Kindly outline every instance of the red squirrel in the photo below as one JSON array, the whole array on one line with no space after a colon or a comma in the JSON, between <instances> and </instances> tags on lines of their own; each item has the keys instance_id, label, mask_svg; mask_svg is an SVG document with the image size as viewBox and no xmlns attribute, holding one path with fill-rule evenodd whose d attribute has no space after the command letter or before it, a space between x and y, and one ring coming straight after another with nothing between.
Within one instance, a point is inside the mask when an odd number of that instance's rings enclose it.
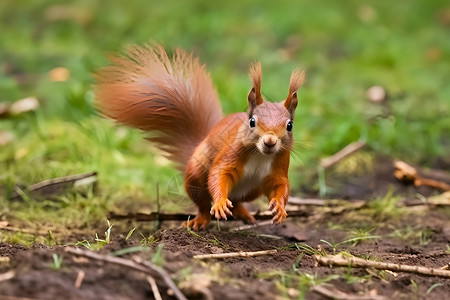
<instances>
[{"instance_id":1,"label":"red squirrel","mask_svg":"<svg viewBox=\"0 0 450 300\"><path fill-rule=\"evenodd\" d=\"M263 194L269 199L269 207L273 215L272 223L282 223L287 215L285 209L289 194L288 171L291 151L293 146L293 129L294 113L298 103L297 91L303 83L305 76L303 71L295 69L290 78L288 97L279 103L266 102L261 95L262 70L259 62L250 66L249 74L252 86L248 96L248 110L223 117L218 97L208 73L197 57L178 49L171 60L161 45L147 46L133 46L125 54L111 57L112 65L101 69L96 75L96 106L102 114L122 124L140 129L151 134L147 139L152 142L171 160L177 164L178 169L184 173L185 179L184 184L186 192L199 209L196 217L181 224L197 230L205 229L214 215L216 219L227 219L228 215L253 225L257 221L241 203L251 201Z\"/></svg>"}]
</instances>

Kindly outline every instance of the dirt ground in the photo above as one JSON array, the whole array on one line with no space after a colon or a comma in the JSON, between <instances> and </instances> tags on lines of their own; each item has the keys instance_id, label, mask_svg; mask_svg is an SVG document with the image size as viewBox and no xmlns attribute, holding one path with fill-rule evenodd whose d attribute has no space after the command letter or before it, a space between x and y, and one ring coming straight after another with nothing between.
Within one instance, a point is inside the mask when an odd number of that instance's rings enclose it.
<instances>
[{"instance_id":1,"label":"dirt ground","mask_svg":"<svg viewBox=\"0 0 450 300\"><path fill-rule=\"evenodd\" d=\"M342 252L378 261L433 268L440 268L450 264L450 211L448 207L418 205L404 208L402 216L381 218L375 225L364 219L364 208L344 210L334 210L327 207L300 206L307 212L303 217L290 218L282 225L267 225L245 230L235 230L241 223L237 221L220 222L220 229L213 221L208 230L194 234L171 222L163 223L163 228L153 235L147 251L137 247L141 242L138 236L125 240L126 231L120 235L116 234L111 243L100 249L98 253L106 255L121 249L141 249L119 256L132 261L160 258L163 267L189 299L326 299L330 298L314 290L314 286L320 285L332 291L339 290L346 296L335 294L338 299L384 299L430 299L450 299L450 279L423 276L417 274L382 271L368 268L331 268L327 266L317 266L310 252L303 249L305 244L330 254ZM57 246L51 247L36 245L28 249L22 245L2 243L0 247L0 299L116 299L153 299L154 295L146 277L142 272L94 259L78 257L65 251L68 246ZM367 175L338 180L329 173L329 184L333 184L339 192L334 192L333 196L353 202L357 199L369 200L378 195L384 195L390 189L403 200L413 199L418 192L426 197L438 193L431 189L406 186L396 181L392 175L392 166L390 161ZM202 254L270 250L277 249L277 253L261 256L203 260L193 259L193 255ZM367 228L367 224L373 224L369 234L378 238L335 244L348 239L349 230ZM163 299L175 299L164 280L155 276L156 283ZM444 171L432 174L436 177L450 175ZM55 267L55 257L62 260L61 267ZM83 280L77 286L76 282L83 273ZM142 224L141 231L145 231L146 224Z\"/></svg>"}]
</instances>

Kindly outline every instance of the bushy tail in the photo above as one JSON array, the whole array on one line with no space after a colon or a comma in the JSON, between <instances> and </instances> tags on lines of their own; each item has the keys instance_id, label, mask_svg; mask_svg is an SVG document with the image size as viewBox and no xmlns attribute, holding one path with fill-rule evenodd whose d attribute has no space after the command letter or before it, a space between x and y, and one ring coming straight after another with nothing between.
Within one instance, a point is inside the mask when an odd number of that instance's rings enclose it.
<instances>
[{"instance_id":1,"label":"bushy tail","mask_svg":"<svg viewBox=\"0 0 450 300\"><path fill-rule=\"evenodd\" d=\"M183 171L196 146L204 139L212 128L222 117L222 113L217 95L204 65L200 64L198 58L181 50L176 51L171 61L161 45L147 46L135 46L131 48L125 54L110 58L113 65L103 68L97 73L96 102L97 107L102 114L122 124L140 129L149 133L148 139L164 152L169 159L177 163L179 169Z\"/></svg>"}]
</instances>

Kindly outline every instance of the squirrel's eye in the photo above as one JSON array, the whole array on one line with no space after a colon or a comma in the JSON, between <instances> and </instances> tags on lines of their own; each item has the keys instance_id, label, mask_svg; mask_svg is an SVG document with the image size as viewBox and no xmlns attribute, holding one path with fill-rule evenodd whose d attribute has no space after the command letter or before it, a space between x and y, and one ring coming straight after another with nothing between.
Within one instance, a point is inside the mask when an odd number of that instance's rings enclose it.
<instances>
[{"instance_id":1,"label":"squirrel's eye","mask_svg":"<svg viewBox=\"0 0 450 300\"><path fill-rule=\"evenodd\" d=\"M293 124L292 121L290 121L287 123L286 130L290 132L290 130L291 132L293 128Z\"/></svg>"},{"instance_id":2,"label":"squirrel's eye","mask_svg":"<svg viewBox=\"0 0 450 300\"><path fill-rule=\"evenodd\" d=\"M253 117L249 119L249 125L252 129L253 128L256 126L256 119Z\"/></svg>"}]
</instances>

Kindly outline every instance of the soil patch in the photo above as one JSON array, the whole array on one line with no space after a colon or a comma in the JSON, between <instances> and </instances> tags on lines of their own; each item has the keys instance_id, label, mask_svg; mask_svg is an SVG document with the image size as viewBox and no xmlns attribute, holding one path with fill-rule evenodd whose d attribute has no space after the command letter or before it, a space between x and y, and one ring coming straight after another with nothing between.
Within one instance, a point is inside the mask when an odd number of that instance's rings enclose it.
<instances>
[{"instance_id":1,"label":"soil patch","mask_svg":"<svg viewBox=\"0 0 450 300\"><path fill-rule=\"evenodd\" d=\"M120 255L124 258L142 261L159 261L189 299L270 299L283 298L329 299L313 290L314 286L325 283L324 287L335 288L352 295L384 296L388 299L450 299L450 280L437 277L428 277L415 274L390 272L371 269L345 268L333 268L317 266L312 256L313 251L324 251L331 254L341 253L380 261L433 268L442 268L450 263L450 208L418 206L406 209L397 215L376 215L371 219L368 208L339 212L334 212L326 207L303 207L312 211L308 216L288 219L284 225L269 225L245 230L235 231L240 222L232 221L220 223L220 229L212 223L208 231L194 233L185 229L166 227L154 234L151 241L147 240L144 250L138 247L141 241L137 234L128 240L122 235L98 251L106 255L122 249L129 249L129 253ZM0 296L25 297L35 299L151 299L154 295L145 274L125 267L74 256L64 251L64 246L49 247L38 244L30 248L14 244L0 244L0 269L3 274L14 271L10 279L0 280ZM392 169L386 164L367 177L347 178L339 183L342 192L341 197L364 199L372 201L376 191L394 189L395 194L408 199L415 190L395 181L391 174ZM201 260L193 258L199 254L214 254L243 251L247 252L276 249L277 253L265 256ZM162 278L155 278L163 299L175 299ZM84 277L78 287L76 281L84 273ZM424 194L429 195L437 192L425 190ZM363 182L376 182L372 186Z\"/></svg>"}]
</instances>

